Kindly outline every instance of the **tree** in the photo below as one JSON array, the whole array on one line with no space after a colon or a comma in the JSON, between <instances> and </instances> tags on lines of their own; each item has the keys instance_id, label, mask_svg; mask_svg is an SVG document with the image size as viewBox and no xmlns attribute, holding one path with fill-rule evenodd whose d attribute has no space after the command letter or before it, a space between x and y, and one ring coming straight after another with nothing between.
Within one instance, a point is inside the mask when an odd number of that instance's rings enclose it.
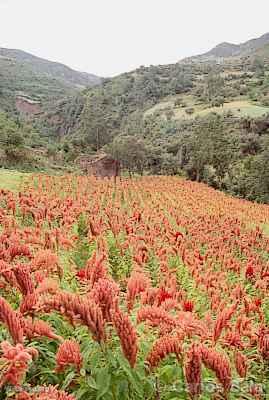
<instances>
[{"instance_id":1,"label":"tree","mask_svg":"<svg viewBox=\"0 0 269 400\"><path fill-rule=\"evenodd\" d=\"M219 107L224 105L225 100L223 96L220 96L216 97L213 101L212 99L212 103L211 103L213 107Z\"/></svg>"},{"instance_id":2,"label":"tree","mask_svg":"<svg viewBox=\"0 0 269 400\"><path fill-rule=\"evenodd\" d=\"M128 170L131 176L131 172L138 172L142 175L146 164L147 157L146 159L147 152L144 140L135 136L125 135L127 136L120 136L116 137L110 145L106 147L106 151L108 151L116 160L120 161L122 167Z\"/></svg>"},{"instance_id":3,"label":"tree","mask_svg":"<svg viewBox=\"0 0 269 400\"><path fill-rule=\"evenodd\" d=\"M21 133L22 132L16 131L14 132L10 132L6 137L6 143L8 146L21 147L22 147L24 143L24 139Z\"/></svg>"},{"instance_id":4,"label":"tree","mask_svg":"<svg viewBox=\"0 0 269 400\"><path fill-rule=\"evenodd\" d=\"M18 127L16 123L12 120L4 113L0 113L0 139L2 143L6 143L7 138L10 136L11 136L18 131Z\"/></svg>"},{"instance_id":5,"label":"tree","mask_svg":"<svg viewBox=\"0 0 269 400\"><path fill-rule=\"evenodd\" d=\"M254 72L255 72L258 77L263 77L265 72L265 65L264 60L260 57L255 57L252 63L252 68Z\"/></svg>"},{"instance_id":6,"label":"tree","mask_svg":"<svg viewBox=\"0 0 269 400\"><path fill-rule=\"evenodd\" d=\"M219 96L222 92L224 87L224 80L219 73L214 72L216 71L211 71L205 81L205 86L204 90L205 92L205 96L208 102L211 102L214 98Z\"/></svg>"},{"instance_id":7,"label":"tree","mask_svg":"<svg viewBox=\"0 0 269 400\"><path fill-rule=\"evenodd\" d=\"M85 137L86 142L94 149L92 150L98 151L101 147L107 143L106 135L107 129L104 116L103 111L99 104L90 96L83 112L82 124L81 129L82 133Z\"/></svg>"},{"instance_id":8,"label":"tree","mask_svg":"<svg viewBox=\"0 0 269 400\"><path fill-rule=\"evenodd\" d=\"M212 114L207 117L207 118L197 121L197 125L192 135L190 135L188 139L187 150L189 158L188 164L185 167L190 177L199 181L205 180L205 166L207 171L207 177L210 170L211 175L214 168L216 177L213 179L219 182L219 188L222 188L222 183L225 173L229 166L239 155L239 140L234 136L225 131L223 121L220 116ZM210 169L209 166L213 167Z\"/></svg>"}]
</instances>

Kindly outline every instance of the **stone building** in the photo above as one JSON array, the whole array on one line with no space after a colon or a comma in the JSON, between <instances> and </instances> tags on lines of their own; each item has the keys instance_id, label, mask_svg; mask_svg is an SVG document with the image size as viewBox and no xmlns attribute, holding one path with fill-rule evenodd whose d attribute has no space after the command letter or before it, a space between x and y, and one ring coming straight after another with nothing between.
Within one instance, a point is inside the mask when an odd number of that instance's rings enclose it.
<instances>
[{"instance_id":1,"label":"stone building","mask_svg":"<svg viewBox=\"0 0 269 400\"><path fill-rule=\"evenodd\" d=\"M77 159L77 162L84 173L101 178L110 177L108 178L120 176L120 163L107 154L103 153L95 156L82 156Z\"/></svg>"}]
</instances>

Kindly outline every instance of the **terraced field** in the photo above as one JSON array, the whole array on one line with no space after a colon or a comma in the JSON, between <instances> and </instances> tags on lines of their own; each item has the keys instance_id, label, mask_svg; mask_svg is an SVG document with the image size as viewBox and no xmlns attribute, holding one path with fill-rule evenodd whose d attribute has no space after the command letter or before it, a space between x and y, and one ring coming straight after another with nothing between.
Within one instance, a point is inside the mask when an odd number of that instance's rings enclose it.
<instances>
[{"instance_id":1,"label":"terraced field","mask_svg":"<svg viewBox=\"0 0 269 400\"><path fill-rule=\"evenodd\" d=\"M231 112L236 116L257 118L269 113L269 107L265 107L252 103L249 101L244 99L242 100L236 100L231 102L225 103L220 107L207 107L203 104L198 104L192 96L186 96L182 98L186 106L185 108L179 107L175 107L175 99L171 99L158 104L146 112L146 116L157 112L164 116L168 110L172 110L174 114L172 119L181 120L187 119L188 120L193 119L198 116L205 116L212 112L220 114ZM191 115L186 112L189 108L193 108L194 111Z\"/></svg>"}]
</instances>

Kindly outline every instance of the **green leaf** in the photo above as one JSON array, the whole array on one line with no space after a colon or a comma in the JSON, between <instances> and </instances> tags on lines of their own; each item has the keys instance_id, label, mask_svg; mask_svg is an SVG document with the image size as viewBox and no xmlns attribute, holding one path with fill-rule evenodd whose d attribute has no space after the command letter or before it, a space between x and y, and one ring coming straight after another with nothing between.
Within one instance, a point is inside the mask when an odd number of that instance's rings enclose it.
<instances>
[{"instance_id":1,"label":"green leaf","mask_svg":"<svg viewBox=\"0 0 269 400\"><path fill-rule=\"evenodd\" d=\"M119 355L118 359L121 367L127 376L132 387L141 398L144 398L144 394L143 385L141 379L139 379L139 375L135 374L135 371L131 369L131 368L124 358Z\"/></svg>"},{"instance_id":2,"label":"green leaf","mask_svg":"<svg viewBox=\"0 0 269 400\"><path fill-rule=\"evenodd\" d=\"M119 398L123 400L127 398L128 398L128 383L126 379L122 379L117 382L116 389L117 398Z\"/></svg>"},{"instance_id":3,"label":"green leaf","mask_svg":"<svg viewBox=\"0 0 269 400\"><path fill-rule=\"evenodd\" d=\"M98 400L102 398L109 390L110 387L111 377L107 368L103 368L105 369L102 369L97 372L96 381L98 390L97 393L96 400Z\"/></svg>"},{"instance_id":4,"label":"green leaf","mask_svg":"<svg viewBox=\"0 0 269 400\"><path fill-rule=\"evenodd\" d=\"M81 388L76 392L76 396L75 396L77 400L81 400L79 399L83 398L83 396L89 392L88 388L87 387L83 387Z\"/></svg>"},{"instance_id":5,"label":"green leaf","mask_svg":"<svg viewBox=\"0 0 269 400\"><path fill-rule=\"evenodd\" d=\"M67 387L68 389L68 387L74 378L76 374L75 371L70 371L67 375L63 383L62 388L64 391Z\"/></svg>"},{"instance_id":6,"label":"green leaf","mask_svg":"<svg viewBox=\"0 0 269 400\"><path fill-rule=\"evenodd\" d=\"M98 389L97 383L96 383L95 379L91 376L87 378L87 385L91 388L97 391Z\"/></svg>"},{"instance_id":7,"label":"green leaf","mask_svg":"<svg viewBox=\"0 0 269 400\"><path fill-rule=\"evenodd\" d=\"M160 370L160 376L163 381L167 384L171 382L175 375L175 370L174 366L170 365L164 365Z\"/></svg>"}]
</instances>

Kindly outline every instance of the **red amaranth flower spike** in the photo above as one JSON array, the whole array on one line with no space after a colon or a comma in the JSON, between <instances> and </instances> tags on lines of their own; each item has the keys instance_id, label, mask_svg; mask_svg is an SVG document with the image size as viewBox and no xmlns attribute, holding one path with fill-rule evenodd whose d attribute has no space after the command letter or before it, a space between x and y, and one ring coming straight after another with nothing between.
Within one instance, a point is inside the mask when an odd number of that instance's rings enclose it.
<instances>
[{"instance_id":1,"label":"red amaranth flower spike","mask_svg":"<svg viewBox=\"0 0 269 400\"><path fill-rule=\"evenodd\" d=\"M236 309L237 305L237 304L225 309L219 314L215 323L213 337L214 342L216 343L220 336L224 328L226 328Z\"/></svg>"},{"instance_id":2,"label":"red amaranth flower spike","mask_svg":"<svg viewBox=\"0 0 269 400\"><path fill-rule=\"evenodd\" d=\"M59 347L56 356L56 363L57 365L56 372L62 372L68 367L72 365L74 365L78 372L80 370L82 363L82 358L79 345L76 341L72 340L65 340Z\"/></svg>"},{"instance_id":3,"label":"red amaranth flower spike","mask_svg":"<svg viewBox=\"0 0 269 400\"><path fill-rule=\"evenodd\" d=\"M2 375L0 381L0 387L7 383L14 385L19 385L22 381L28 368L29 363L32 361L32 358L37 356L38 352L33 348L26 349L22 344L17 344L16 346L12 346L11 344L5 341L1 343L1 347L3 354L1 358L5 365L4 370L1 371Z\"/></svg>"},{"instance_id":4,"label":"red amaranth flower spike","mask_svg":"<svg viewBox=\"0 0 269 400\"><path fill-rule=\"evenodd\" d=\"M55 294L59 291L59 287L58 282L53 279L49 278L45 278L42 282L41 281L36 289L36 292L38 295L46 293Z\"/></svg>"},{"instance_id":5,"label":"red amaranth flower spike","mask_svg":"<svg viewBox=\"0 0 269 400\"><path fill-rule=\"evenodd\" d=\"M13 271L12 270L12 265L11 265L6 262L2 260L0 260L0 275L2 275L6 282L11 286L17 288L18 286L16 278Z\"/></svg>"},{"instance_id":6,"label":"red amaranth flower spike","mask_svg":"<svg viewBox=\"0 0 269 400\"><path fill-rule=\"evenodd\" d=\"M136 331L129 318L128 315L124 314L119 308L114 312L113 319L113 324L118 335L121 343L122 350L126 358L129 362L132 369L135 365L137 356L138 348L137 339L137 335Z\"/></svg>"},{"instance_id":7,"label":"red amaranth flower spike","mask_svg":"<svg viewBox=\"0 0 269 400\"><path fill-rule=\"evenodd\" d=\"M252 279L254 277L255 273L255 271L253 265L249 264L246 269L245 275L247 279Z\"/></svg>"},{"instance_id":8,"label":"red amaranth flower spike","mask_svg":"<svg viewBox=\"0 0 269 400\"><path fill-rule=\"evenodd\" d=\"M77 278L81 280L85 280L86 278L86 270L84 269L80 269L76 274Z\"/></svg>"},{"instance_id":9,"label":"red amaranth flower spike","mask_svg":"<svg viewBox=\"0 0 269 400\"><path fill-rule=\"evenodd\" d=\"M95 284L93 288L89 294L89 299L93 299L95 303L99 306L102 312L103 317L105 321L110 322L112 321L112 316L113 312L118 305L119 288L117 284L113 280L105 279L99 279Z\"/></svg>"},{"instance_id":10,"label":"red amaranth flower spike","mask_svg":"<svg viewBox=\"0 0 269 400\"><path fill-rule=\"evenodd\" d=\"M160 324L164 324L171 328L172 329L177 326L177 322L176 322L175 318L168 314L163 308L155 306L147 306L140 308L140 309L137 314L137 323L143 322L144 321L148 321L150 325L154 327L158 327Z\"/></svg>"},{"instance_id":11,"label":"red amaranth flower spike","mask_svg":"<svg viewBox=\"0 0 269 400\"><path fill-rule=\"evenodd\" d=\"M178 337L176 336L169 335L165 335L158 339L157 340L154 344L150 352L147 357L146 362L151 370L155 369L159 365L161 361L171 354L175 354L178 359L181 355L182 350L180 341Z\"/></svg>"},{"instance_id":12,"label":"red amaranth flower spike","mask_svg":"<svg viewBox=\"0 0 269 400\"><path fill-rule=\"evenodd\" d=\"M224 345L225 345L228 347L232 347L243 350L244 348L244 344L242 341L241 336L239 332L230 331L224 336L223 341Z\"/></svg>"},{"instance_id":13,"label":"red amaranth flower spike","mask_svg":"<svg viewBox=\"0 0 269 400\"><path fill-rule=\"evenodd\" d=\"M253 384L250 386L249 393L253 398L253 399L258 400L264 400L264 392L262 386L262 385L257 384Z\"/></svg>"},{"instance_id":14,"label":"red amaranth flower spike","mask_svg":"<svg viewBox=\"0 0 269 400\"><path fill-rule=\"evenodd\" d=\"M36 291L28 294L22 298L20 306L20 313L24 315L29 314L34 314L35 312L35 308L38 302L38 298L39 299L37 294Z\"/></svg>"},{"instance_id":15,"label":"red amaranth flower spike","mask_svg":"<svg viewBox=\"0 0 269 400\"><path fill-rule=\"evenodd\" d=\"M185 365L185 376L189 393L192 399L198 399L202 391L201 380L202 369L201 358L200 350L197 344L193 343L187 353L187 361Z\"/></svg>"},{"instance_id":16,"label":"red amaranth flower spike","mask_svg":"<svg viewBox=\"0 0 269 400\"><path fill-rule=\"evenodd\" d=\"M269 360L269 328L264 326L262 326L259 331L258 334L258 349L263 359L267 361Z\"/></svg>"},{"instance_id":17,"label":"red amaranth flower spike","mask_svg":"<svg viewBox=\"0 0 269 400\"><path fill-rule=\"evenodd\" d=\"M185 300L183 303L183 311L188 312L193 312L194 308L194 302L190 300Z\"/></svg>"},{"instance_id":18,"label":"red amaranth flower spike","mask_svg":"<svg viewBox=\"0 0 269 400\"><path fill-rule=\"evenodd\" d=\"M130 312L133 308L136 296L147 290L147 289L150 285L150 282L148 277L140 270L134 270L131 274L130 278L128 279L127 288L127 301L128 311Z\"/></svg>"},{"instance_id":19,"label":"red amaranth flower spike","mask_svg":"<svg viewBox=\"0 0 269 400\"><path fill-rule=\"evenodd\" d=\"M54 310L59 312L66 317L72 324L79 323L87 326L93 335L93 338L99 342L105 339L105 326L103 317L102 312L100 308L93 300L77 295L65 292L61 292L51 298L45 298L39 307L45 312L50 312Z\"/></svg>"},{"instance_id":20,"label":"red amaranth flower spike","mask_svg":"<svg viewBox=\"0 0 269 400\"><path fill-rule=\"evenodd\" d=\"M171 299L173 298L172 294L170 294L164 287L160 287L162 288L159 288L157 294L156 293L156 298L155 303L156 301L158 306L162 305L162 303L169 299Z\"/></svg>"},{"instance_id":21,"label":"red amaranth flower spike","mask_svg":"<svg viewBox=\"0 0 269 400\"><path fill-rule=\"evenodd\" d=\"M177 319L177 324L185 333L187 335L190 337L194 335L196 335L200 336L204 338L208 338L210 335L210 333L206 324L206 322L197 318L194 313L180 311L178 314Z\"/></svg>"},{"instance_id":22,"label":"red amaranth flower spike","mask_svg":"<svg viewBox=\"0 0 269 400\"><path fill-rule=\"evenodd\" d=\"M23 330L21 324L20 318L16 311L14 311L4 298L0 297L0 321L4 323L7 327L10 334L15 344L24 342L23 341Z\"/></svg>"},{"instance_id":23,"label":"red amaranth flower spike","mask_svg":"<svg viewBox=\"0 0 269 400\"><path fill-rule=\"evenodd\" d=\"M234 355L235 362L235 366L238 374L241 378L245 378L247 374L248 366L248 364L247 357L240 352L238 351L236 351Z\"/></svg>"},{"instance_id":24,"label":"red amaranth flower spike","mask_svg":"<svg viewBox=\"0 0 269 400\"><path fill-rule=\"evenodd\" d=\"M27 245L18 243L10 246L8 249L9 260L12 261L18 256L22 256L26 257L30 259L32 258L32 255L30 249Z\"/></svg>"},{"instance_id":25,"label":"red amaranth flower spike","mask_svg":"<svg viewBox=\"0 0 269 400\"><path fill-rule=\"evenodd\" d=\"M33 391L33 393L25 392L21 392L17 394L15 400L76 400L74 396L67 393L63 391L59 390L55 387L51 386L44 386L40 387L40 386L36 388L34 386Z\"/></svg>"},{"instance_id":26,"label":"red amaranth flower spike","mask_svg":"<svg viewBox=\"0 0 269 400\"><path fill-rule=\"evenodd\" d=\"M13 269L14 274L16 278L18 285L23 296L25 296L34 292L34 285L31 276L30 269L27 265L23 264L17 264Z\"/></svg>"},{"instance_id":27,"label":"red amaranth flower spike","mask_svg":"<svg viewBox=\"0 0 269 400\"><path fill-rule=\"evenodd\" d=\"M51 339L58 340L62 341L64 339L62 337L54 333L52 329L48 323L42 320L32 320L31 318L27 318L22 320L22 324L24 332L24 335L30 340L41 337L46 337Z\"/></svg>"},{"instance_id":28,"label":"red amaranth flower spike","mask_svg":"<svg viewBox=\"0 0 269 400\"><path fill-rule=\"evenodd\" d=\"M200 349L202 360L206 368L210 369L215 372L218 379L224 388L225 392L229 392L232 384L231 377L231 369L230 364L227 358L222 354L213 349L210 349L203 345L200 345Z\"/></svg>"},{"instance_id":29,"label":"red amaranth flower spike","mask_svg":"<svg viewBox=\"0 0 269 400\"><path fill-rule=\"evenodd\" d=\"M100 279L106 279L107 277L107 269L105 263L106 258L105 254L102 254L98 255L95 251L92 256L88 261L86 265L85 272L85 278L89 283L89 287L92 288L96 282Z\"/></svg>"},{"instance_id":30,"label":"red amaranth flower spike","mask_svg":"<svg viewBox=\"0 0 269 400\"><path fill-rule=\"evenodd\" d=\"M60 277L62 277L63 272L59 262L58 256L50 250L48 249L42 249L37 252L31 263L31 267L32 271L41 271L48 275L55 272Z\"/></svg>"}]
</instances>

